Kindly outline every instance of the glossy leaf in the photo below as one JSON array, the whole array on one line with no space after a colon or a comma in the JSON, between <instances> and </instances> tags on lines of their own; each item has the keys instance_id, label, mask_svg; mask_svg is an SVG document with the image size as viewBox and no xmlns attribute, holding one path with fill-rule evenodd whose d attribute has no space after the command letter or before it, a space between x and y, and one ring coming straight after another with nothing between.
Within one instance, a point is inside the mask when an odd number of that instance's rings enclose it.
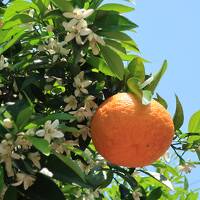
<instances>
[{"instance_id":1,"label":"glossy leaf","mask_svg":"<svg viewBox=\"0 0 200 200\"><path fill-rule=\"evenodd\" d=\"M157 98L154 99L159 102L163 107L165 107L166 110L168 107L168 105L166 101L157 93L156 96L157 94Z\"/></svg>"},{"instance_id":2,"label":"glossy leaf","mask_svg":"<svg viewBox=\"0 0 200 200\"><path fill-rule=\"evenodd\" d=\"M3 200L17 200L17 191L15 187L11 186L9 186L5 193Z\"/></svg>"},{"instance_id":3,"label":"glossy leaf","mask_svg":"<svg viewBox=\"0 0 200 200\"><path fill-rule=\"evenodd\" d=\"M167 61L165 60L160 70L156 73L151 76L153 77L151 77L144 82L149 82L147 81L151 80L148 85L144 88L147 90L153 91L152 92L153 94L157 86L165 72L167 68ZM143 83L144 85L146 84L144 83Z\"/></svg>"},{"instance_id":4,"label":"glossy leaf","mask_svg":"<svg viewBox=\"0 0 200 200\"><path fill-rule=\"evenodd\" d=\"M51 151L50 145L47 140L40 138L28 136L27 138L33 145L36 149L37 149L42 153L47 156L49 156Z\"/></svg>"},{"instance_id":5,"label":"glossy leaf","mask_svg":"<svg viewBox=\"0 0 200 200\"><path fill-rule=\"evenodd\" d=\"M128 79L127 83L128 87L132 93L134 93L138 98L142 99L142 90L140 90L140 88L138 84L138 82L135 78L132 78Z\"/></svg>"},{"instance_id":6,"label":"glossy leaf","mask_svg":"<svg viewBox=\"0 0 200 200\"><path fill-rule=\"evenodd\" d=\"M134 78L135 79L142 83L144 81L145 77L145 68L143 62L143 61L140 57L136 57L129 63L128 68L131 74Z\"/></svg>"},{"instance_id":7,"label":"glossy leaf","mask_svg":"<svg viewBox=\"0 0 200 200\"><path fill-rule=\"evenodd\" d=\"M99 6L99 10L105 10L112 11L110 10L115 11L120 13L124 13L133 11L134 9L135 8L124 5L115 3L108 3L110 4L105 4L100 7Z\"/></svg>"},{"instance_id":8,"label":"glossy leaf","mask_svg":"<svg viewBox=\"0 0 200 200\"><path fill-rule=\"evenodd\" d=\"M153 190L152 191L147 198L147 200L159 200L162 195L162 192L161 187L159 187Z\"/></svg>"},{"instance_id":9,"label":"glossy leaf","mask_svg":"<svg viewBox=\"0 0 200 200\"><path fill-rule=\"evenodd\" d=\"M57 6L60 10L65 12L69 12L73 10L72 3L71 1L67 0L50 0L53 4Z\"/></svg>"},{"instance_id":10,"label":"glossy leaf","mask_svg":"<svg viewBox=\"0 0 200 200\"><path fill-rule=\"evenodd\" d=\"M120 57L110 48L106 46L101 46L101 52L103 56L111 70L117 77L118 79L123 80L124 74L124 66L122 61Z\"/></svg>"},{"instance_id":11,"label":"glossy leaf","mask_svg":"<svg viewBox=\"0 0 200 200\"><path fill-rule=\"evenodd\" d=\"M151 103L152 97L153 96L151 91L145 90L143 90L142 93L142 104L145 105L149 105L147 104Z\"/></svg>"},{"instance_id":12,"label":"glossy leaf","mask_svg":"<svg viewBox=\"0 0 200 200\"><path fill-rule=\"evenodd\" d=\"M194 113L190 119L188 129L189 132L194 133L200 133L200 111L196 111L198 112Z\"/></svg>"},{"instance_id":13,"label":"glossy leaf","mask_svg":"<svg viewBox=\"0 0 200 200\"><path fill-rule=\"evenodd\" d=\"M184 115L182 106L178 97L177 95L176 97L176 109L173 119L174 124L175 128L175 130L176 130L180 129L183 124L184 120Z\"/></svg>"}]
</instances>

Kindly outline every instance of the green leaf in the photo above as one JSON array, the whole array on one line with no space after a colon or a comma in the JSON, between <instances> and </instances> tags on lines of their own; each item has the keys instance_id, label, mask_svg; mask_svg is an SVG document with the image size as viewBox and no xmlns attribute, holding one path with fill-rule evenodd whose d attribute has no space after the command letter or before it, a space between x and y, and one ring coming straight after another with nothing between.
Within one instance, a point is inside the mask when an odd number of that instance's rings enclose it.
<instances>
[{"instance_id":1,"label":"green leaf","mask_svg":"<svg viewBox=\"0 0 200 200\"><path fill-rule=\"evenodd\" d=\"M145 105L149 105L147 104L151 103L152 97L153 96L151 91L145 90L143 90L142 93L142 104Z\"/></svg>"},{"instance_id":2,"label":"green leaf","mask_svg":"<svg viewBox=\"0 0 200 200\"><path fill-rule=\"evenodd\" d=\"M5 194L3 200L17 200L17 192L16 187L10 186L9 185L8 189L7 189Z\"/></svg>"},{"instance_id":3,"label":"green leaf","mask_svg":"<svg viewBox=\"0 0 200 200\"><path fill-rule=\"evenodd\" d=\"M1 164L0 167L0 195L2 191L4 186L4 170Z\"/></svg>"},{"instance_id":4,"label":"green leaf","mask_svg":"<svg viewBox=\"0 0 200 200\"><path fill-rule=\"evenodd\" d=\"M30 119L30 118L33 113L33 108L31 107L27 107L21 111L20 112L17 117L16 124L18 128L19 126L19 129L23 128Z\"/></svg>"},{"instance_id":5,"label":"green leaf","mask_svg":"<svg viewBox=\"0 0 200 200\"><path fill-rule=\"evenodd\" d=\"M33 185L26 190L21 189L20 192L22 194L28 199L33 200L53 200L57 199L60 200L64 200L66 199L64 195L61 191L58 185L50 178L42 174L37 174L36 180ZM8 200L12 200L14 199L10 199ZM21 198L19 199L21 200Z\"/></svg>"},{"instance_id":6,"label":"green leaf","mask_svg":"<svg viewBox=\"0 0 200 200\"><path fill-rule=\"evenodd\" d=\"M69 12L73 10L72 2L68 0L50 0L53 4L57 6L61 11L65 12Z\"/></svg>"},{"instance_id":7,"label":"green leaf","mask_svg":"<svg viewBox=\"0 0 200 200\"><path fill-rule=\"evenodd\" d=\"M10 20L11 18L17 14L21 13L23 11L31 9L33 6L33 4L31 2L23 0L16 0L12 2L11 3L7 8L4 14L3 20L4 22Z\"/></svg>"},{"instance_id":8,"label":"green leaf","mask_svg":"<svg viewBox=\"0 0 200 200\"><path fill-rule=\"evenodd\" d=\"M184 180L184 189L187 190L188 190L189 186L188 180L187 179L185 175Z\"/></svg>"},{"instance_id":9,"label":"green leaf","mask_svg":"<svg viewBox=\"0 0 200 200\"><path fill-rule=\"evenodd\" d=\"M122 46L120 43L114 40L109 39L105 39L103 40L107 43L105 44L108 45L113 48L125 54L126 54L126 49L123 47Z\"/></svg>"},{"instance_id":10,"label":"green leaf","mask_svg":"<svg viewBox=\"0 0 200 200\"><path fill-rule=\"evenodd\" d=\"M93 67L104 74L108 76L117 77L116 74L114 74L103 59L95 56L90 55L92 56L90 56L87 58L87 62Z\"/></svg>"},{"instance_id":11,"label":"green leaf","mask_svg":"<svg viewBox=\"0 0 200 200\"><path fill-rule=\"evenodd\" d=\"M146 90L150 90L153 93L161 79L165 72L167 68L167 64L168 65L166 60L165 60L160 70L156 73L151 76L153 77L151 77L144 82L143 85L144 85ZM149 84L146 84L147 83Z\"/></svg>"},{"instance_id":12,"label":"green leaf","mask_svg":"<svg viewBox=\"0 0 200 200\"><path fill-rule=\"evenodd\" d=\"M162 195L162 192L161 187L159 187L155 189L151 191L151 192L147 198L147 200L159 200Z\"/></svg>"},{"instance_id":13,"label":"green leaf","mask_svg":"<svg viewBox=\"0 0 200 200\"><path fill-rule=\"evenodd\" d=\"M161 183L166 186L173 191L174 191L174 188L171 182L172 181L169 181L166 177L159 173L155 172L146 171L142 170L138 170L148 175Z\"/></svg>"},{"instance_id":14,"label":"green leaf","mask_svg":"<svg viewBox=\"0 0 200 200\"><path fill-rule=\"evenodd\" d=\"M190 119L188 127L188 131L192 133L200 133L200 111L196 111L198 112L194 113Z\"/></svg>"},{"instance_id":15,"label":"green leaf","mask_svg":"<svg viewBox=\"0 0 200 200\"><path fill-rule=\"evenodd\" d=\"M56 156L70 168L85 182L86 180L85 175L82 171L78 164L71 159L66 156L65 156L55 153Z\"/></svg>"},{"instance_id":16,"label":"green leaf","mask_svg":"<svg viewBox=\"0 0 200 200\"><path fill-rule=\"evenodd\" d=\"M106 32L107 31L113 31L111 32L118 31L116 32L120 31L131 30L137 27L137 25L125 17L118 14L117 12L113 11L108 11L98 10L96 13L95 22L94 20L94 25Z\"/></svg>"},{"instance_id":17,"label":"green leaf","mask_svg":"<svg viewBox=\"0 0 200 200\"><path fill-rule=\"evenodd\" d=\"M42 15L43 16L44 15L46 10L47 10L49 4L49 0L32 0L33 3L39 8L41 16Z\"/></svg>"},{"instance_id":18,"label":"green leaf","mask_svg":"<svg viewBox=\"0 0 200 200\"><path fill-rule=\"evenodd\" d=\"M133 11L134 9L135 8L131 7L125 5L114 3L108 3L110 4L105 4L100 7L99 6L99 10L115 11L120 13L124 13Z\"/></svg>"},{"instance_id":19,"label":"green leaf","mask_svg":"<svg viewBox=\"0 0 200 200\"><path fill-rule=\"evenodd\" d=\"M49 144L47 140L40 138L29 136L26 138L32 143L34 147L40 151L42 153L47 156L49 156L51 152L50 144Z\"/></svg>"},{"instance_id":20,"label":"green leaf","mask_svg":"<svg viewBox=\"0 0 200 200\"><path fill-rule=\"evenodd\" d=\"M157 93L156 96L157 94L157 98L154 99L159 102L163 107L165 107L166 110L168 107L168 105L166 101Z\"/></svg>"},{"instance_id":21,"label":"green leaf","mask_svg":"<svg viewBox=\"0 0 200 200\"><path fill-rule=\"evenodd\" d=\"M140 90L140 88L138 84L138 82L135 78L132 78L128 79L127 83L128 87L132 93L133 93L140 99L142 99L142 90Z\"/></svg>"},{"instance_id":22,"label":"green leaf","mask_svg":"<svg viewBox=\"0 0 200 200\"><path fill-rule=\"evenodd\" d=\"M128 68L128 69L133 77L141 83L145 80L145 68L143 62L143 61L140 57L136 57L129 63Z\"/></svg>"},{"instance_id":23,"label":"green leaf","mask_svg":"<svg viewBox=\"0 0 200 200\"><path fill-rule=\"evenodd\" d=\"M120 184L119 187L120 195L120 199L124 200L128 200L132 199L132 196L129 189L122 184Z\"/></svg>"},{"instance_id":24,"label":"green leaf","mask_svg":"<svg viewBox=\"0 0 200 200\"><path fill-rule=\"evenodd\" d=\"M110 48L106 46L101 46L101 52L103 56L111 70L117 77L118 79L123 80L124 74L124 67L123 63L121 59L118 55L117 53L116 53Z\"/></svg>"},{"instance_id":25,"label":"green leaf","mask_svg":"<svg viewBox=\"0 0 200 200\"><path fill-rule=\"evenodd\" d=\"M31 22L35 21L34 20L33 18L26 14L19 14L17 15L16 15L10 19L10 20L5 23L4 24L2 28L3 29L9 29L15 26Z\"/></svg>"},{"instance_id":26,"label":"green leaf","mask_svg":"<svg viewBox=\"0 0 200 200\"><path fill-rule=\"evenodd\" d=\"M83 170L79 169L79 165L78 167L77 165L74 170L74 162L76 166L77 164L75 162L70 159L70 161L66 160L67 159L61 160L64 158L59 158L55 155L50 155L47 159L46 168L48 168L53 174L53 178L61 181L64 183L75 183L83 187L88 187L88 185L85 181L85 176L82 171ZM73 163L73 164L71 163L72 161ZM79 172L76 171L78 170Z\"/></svg>"},{"instance_id":27,"label":"green leaf","mask_svg":"<svg viewBox=\"0 0 200 200\"><path fill-rule=\"evenodd\" d=\"M99 33L99 34L105 37L117 40L121 42L122 46L128 50L132 50L138 52L139 52L139 50L137 46L137 45L132 38L125 33L121 32L109 32L111 31L107 32L102 31L100 32Z\"/></svg>"},{"instance_id":28,"label":"green leaf","mask_svg":"<svg viewBox=\"0 0 200 200\"><path fill-rule=\"evenodd\" d=\"M184 120L184 117L183 108L177 95L176 96L176 109L173 119L174 124L175 128L175 130L179 130L183 124Z\"/></svg>"}]
</instances>

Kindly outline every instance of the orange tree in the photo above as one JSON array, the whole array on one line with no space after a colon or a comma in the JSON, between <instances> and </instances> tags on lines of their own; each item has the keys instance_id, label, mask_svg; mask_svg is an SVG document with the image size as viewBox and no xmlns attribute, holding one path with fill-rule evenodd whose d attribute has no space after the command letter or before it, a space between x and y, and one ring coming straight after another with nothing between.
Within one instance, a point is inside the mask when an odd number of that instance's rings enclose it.
<instances>
[{"instance_id":1,"label":"orange tree","mask_svg":"<svg viewBox=\"0 0 200 200\"><path fill-rule=\"evenodd\" d=\"M151 200L162 199L188 199L193 200L198 199L198 191L189 189L186 174L200 162L185 159L184 155L189 152L199 155L200 133L199 121L200 113L196 112L189 122L189 131L185 132L180 129L183 123L183 110L178 97L176 97L177 107L173 118L174 136L170 150L149 166L137 168L117 166L105 160L96 150L91 140L90 127L91 120L98 106L109 97L119 92L128 92L133 94L143 106L149 106L153 98L167 110L167 103L159 94L155 94L156 87L167 68L167 61L164 61L163 65L158 72L151 74L145 74L145 66L146 60L139 56L140 51L133 39L128 35L128 31L134 31L137 25L125 17L122 13L131 12L135 9L118 3L104 4L102 0L14 0L7 2L0 2L0 143L0 187L1 199L8 200L33 200L96 199L144 199ZM110 149L112 149L112 137L110 137ZM144 158L150 153L144 150ZM128 118L127 123L131 123L132 118ZM139 139L140 143L146 142L144 136L144 141ZM126 149L133 151L132 146ZM105 120L104 127L108 126ZM100 146L105 144L102 140ZM120 120L115 122L120 124ZM161 144L153 143L158 146Z\"/></svg>"}]
</instances>

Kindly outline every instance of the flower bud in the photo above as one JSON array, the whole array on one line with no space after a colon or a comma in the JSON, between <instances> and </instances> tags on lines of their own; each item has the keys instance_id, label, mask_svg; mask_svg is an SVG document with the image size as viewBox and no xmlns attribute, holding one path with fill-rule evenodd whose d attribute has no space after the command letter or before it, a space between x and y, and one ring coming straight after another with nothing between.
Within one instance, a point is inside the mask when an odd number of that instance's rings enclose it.
<instances>
[{"instance_id":1,"label":"flower bud","mask_svg":"<svg viewBox=\"0 0 200 200\"><path fill-rule=\"evenodd\" d=\"M9 129L13 127L13 125L12 121L8 118L7 118L3 120L3 125L4 127Z\"/></svg>"}]
</instances>

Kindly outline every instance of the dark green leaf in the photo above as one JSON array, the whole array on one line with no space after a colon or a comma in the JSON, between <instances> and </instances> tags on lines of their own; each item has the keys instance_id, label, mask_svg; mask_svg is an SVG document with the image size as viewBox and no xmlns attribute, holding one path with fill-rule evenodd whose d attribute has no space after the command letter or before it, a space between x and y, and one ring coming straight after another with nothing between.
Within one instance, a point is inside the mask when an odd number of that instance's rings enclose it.
<instances>
[{"instance_id":1,"label":"dark green leaf","mask_svg":"<svg viewBox=\"0 0 200 200\"><path fill-rule=\"evenodd\" d=\"M4 196L3 200L17 200L17 191L15 187L11 186L9 186Z\"/></svg>"},{"instance_id":2,"label":"dark green leaf","mask_svg":"<svg viewBox=\"0 0 200 200\"><path fill-rule=\"evenodd\" d=\"M166 101L157 93L156 96L157 94L157 98L154 99L159 102L161 105L167 109L168 107L168 105Z\"/></svg>"},{"instance_id":3,"label":"dark green leaf","mask_svg":"<svg viewBox=\"0 0 200 200\"><path fill-rule=\"evenodd\" d=\"M157 188L152 191L151 192L147 198L147 200L159 200L162 195L162 192L161 187L159 187Z\"/></svg>"},{"instance_id":4,"label":"dark green leaf","mask_svg":"<svg viewBox=\"0 0 200 200\"><path fill-rule=\"evenodd\" d=\"M165 72L167 68L167 61L165 60L160 70L156 73L151 76L153 77L151 77L144 82L143 84L146 90L150 90L153 94L157 86ZM147 83L149 84L146 84Z\"/></svg>"},{"instance_id":5,"label":"dark green leaf","mask_svg":"<svg viewBox=\"0 0 200 200\"><path fill-rule=\"evenodd\" d=\"M21 190L21 191L28 199L35 200L53 200L57 199L60 200L64 200L66 199L64 195L59 188L55 182L54 184L54 181L48 177L42 174L38 174L36 180L36 182L27 190ZM14 199L10 199L8 200L12 200Z\"/></svg>"},{"instance_id":6,"label":"dark green leaf","mask_svg":"<svg viewBox=\"0 0 200 200\"><path fill-rule=\"evenodd\" d=\"M184 115L182 106L178 97L177 95L176 97L176 109L173 119L174 124L175 128L175 130L176 130L180 129L183 124L184 120Z\"/></svg>"},{"instance_id":7,"label":"dark green leaf","mask_svg":"<svg viewBox=\"0 0 200 200\"><path fill-rule=\"evenodd\" d=\"M85 175L82 171L78 164L71 159L66 156L61 155L56 153L55 155L61 160L66 164L64 165L66 165L78 175L84 182L86 181L85 176Z\"/></svg>"},{"instance_id":8,"label":"dark green leaf","mask_svg":"<svg viewBox=\"0 0 200 200\"><path fill-rule=\"evenodd\" d=\"M105 10L110 11L108 10L116 11L120 13L124 13L133 11L134 9L135 8L131 7L125 5L114 3L108 3L110 4L105 4L100 7L99 10Z\"/></svg>"},{"instance_id":9,"label":"dark green leaf","mask_svg":"<svg viewBox=\"0 0 200 200\"><path fill-rule=\"evenodd\" d=\"M132 196L129 189L123 185L121 183L119 186L120 196L121 200L131 200L132 198Z\"/></svg>"},{"instance_id":10,"label":"dark green leaf","mask_svg":"<svg viewBox=\"0 0 200 200\"><path fill-rule=\"evenodd\" d=\"M124 66L122 61L120 57L110 48L106 46L101 46L101 52L103 56L111 70L118 78L118 79L123 80L124 74Z\"/></svg>"},{"instance_id":11,"label":"dark green leaf","mask_svg":"<svg viewBox=\"0 0 200 200\"><path fill-rule=\"evenodd\" d=\"M109 39L105 39L103 40L107 43L106 44L115 49L125 54L126 54L126 49L123 47L122 46L120 43L114 40Z\"/></svg>"},{"instance_id":12,"label":"dark green leaf","mask_svg":"<svg viewBox=\"0 0 200 200\"><path fill-rule=\"evenodd\" d=\"M49 144L47 140L40 138L28 136L27 138L33 145L33 146L37 149L42 153L47 156L49 156L51 152L50 144Z\"/></svg>"},{"instance_id":13,"label":"dark green leaf","mask_svg":"<svg viewBox=\"0 0 200 200\"><path fill-rule=\"evenodd\" d=\"M82 186L83 187L88 187L87 183L77 174L72 167L72 165L68 165L63 161L56 156L54 155L50 155L47 160L46 166L53 174L53 178L54 178L63 182L64 183L75 183ZM82 171L81 172L82 174Z\"/></svg>"},{"instance_id":14,"label":"dark green leaf","mask_svg":"<svg viewBox=\"0 0 200 200\"><path fill-rule=\"evenodd\" d=\"M60 10L65 12L69 12L73 10L72 3L71 1L67 0L50 0L53 4L57 6Z\"/></svg>"},{"instance_id":15,"label":"dark green leaf","mask_svg":"<svg viewBox=\"0 0 200 200\"><path fill-rule=\"evenodd\" d=\"M16 123L17 127L22 128L23 128L30 119L30 118L33 113L33 108L31 107L27 107L21 111L20 112L17 117Z\"/></svg>"},{"instance_id":16,"label":"dark green leaf","mask_svg":"<svg viewBox=\"0 0 200 200\"><path fill-rule=\"evenodd\" d=\"M47 9L49 4L49 0L33 0L32 2L39 8L41 16L42 15L44 15L44 14Z\"/></svg>"},{"instance_id":17,"label":"dark green leaf","mask_svg":"<svg viewBox=\"0 0 200 200\"><path fill-rule=\"evenodd\" d=\"M136 57L129 63L128 68L129 70L134 79L138 80L141 84L145 79L145 68L143 62L143 61L140 57Z\"/></svg>"},{"instance_id":18,"label":"dark green leaf","mask_svg":"<svg viewBox=\"0 0 200 200\"><path fill-rule=\"evenodd\" d=\"M185 175L184 180L184 189L187 190L188 190L189 186L188 180L187 179Z\"/></svg>"}]
</instances>

